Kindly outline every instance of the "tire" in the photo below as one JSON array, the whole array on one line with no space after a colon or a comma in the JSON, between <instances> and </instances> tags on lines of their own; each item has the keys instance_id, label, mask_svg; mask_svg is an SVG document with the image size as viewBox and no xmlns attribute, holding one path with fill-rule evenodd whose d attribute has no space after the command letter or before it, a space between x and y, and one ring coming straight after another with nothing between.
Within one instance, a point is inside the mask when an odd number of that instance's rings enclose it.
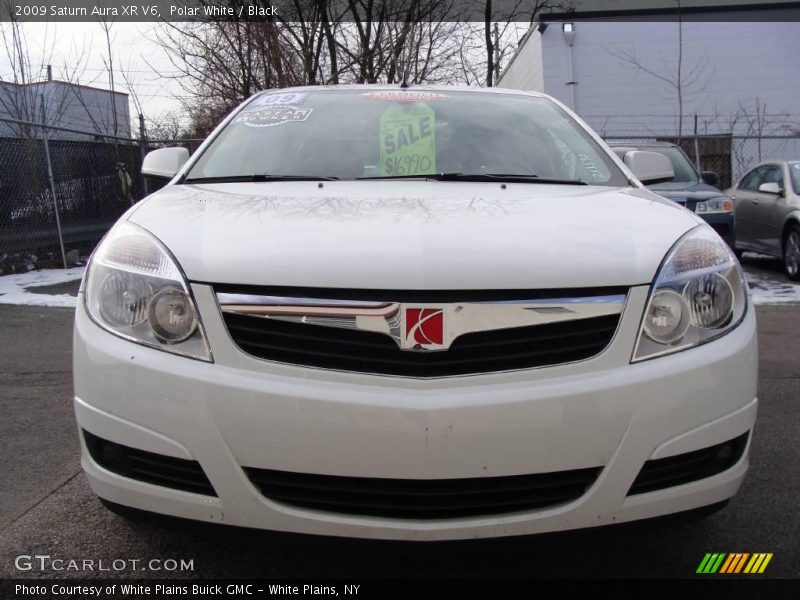
<instances>
[{"instance_id":1,"label":"tire","mask_svg":"<svg viewBox=\"0 0 800 600\"><path fill-rule=\"evenodd\" d=\"M784 238L783 245L783 255L784 271L789 279L795 281L800 281L800 225L794 224L789 225Z\"/></svg>"}]
</instances>

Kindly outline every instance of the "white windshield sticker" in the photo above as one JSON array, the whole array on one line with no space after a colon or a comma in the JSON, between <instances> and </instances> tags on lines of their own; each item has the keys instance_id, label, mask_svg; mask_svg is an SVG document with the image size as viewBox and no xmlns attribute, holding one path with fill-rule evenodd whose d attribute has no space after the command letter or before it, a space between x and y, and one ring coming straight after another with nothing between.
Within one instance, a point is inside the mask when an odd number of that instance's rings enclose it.
<instances>
[{"instance_id":1,"label":"white windshield sticker","mask_svg":"<svg viewBox=\"0 0 800 600\"><path fill-rule=\"evenodd\" d=\"M301 122L306 120L313 110L309 108L299 108L292 106L287 106L280 105L261 108L244 112L235 118L234 123L246 125L252 127L269 127L283 124L291 122Z\"/></svg>"},{"instance_id":2,"label":"white windshield sticker","mask_svg":"<svg viewBox=\"0 0 800 600\"><path fill-rule=\"evenodd\" d=\"M381 91L362 93L361 97L365 99L394 101L401 102L424 102L445 99L449 96L440 93L419 91L407 91L399 90L397 91Z\"/></svg>"},{"instance_id":3,"label":"white windshield sticker","mask_svg":"<svg viewBox=\"0 0 800 600\"><path fill-rule=\"evenodd\" d=\"M297 105L303 104L310 95L306 92L289 92L275 93L267 92L260 95L250 104L248 108L253 108L265 106L273 106L278 105L282 106Z\"/></svg>"}]
</instances>

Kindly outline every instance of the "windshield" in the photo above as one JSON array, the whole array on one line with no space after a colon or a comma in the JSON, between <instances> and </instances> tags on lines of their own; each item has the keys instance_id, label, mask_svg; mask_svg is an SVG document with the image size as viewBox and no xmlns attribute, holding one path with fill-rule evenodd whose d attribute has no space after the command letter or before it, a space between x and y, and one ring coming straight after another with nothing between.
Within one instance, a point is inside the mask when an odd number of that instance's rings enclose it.
<instances>
[{"instance_id":1,"label":"windshield","mask_svg":"<svg viewBox=\"0 0 800 600\"><path fill-rule=\"evenodd\" d=\"M791 176L792 186L795 194L800 195L800 162L790 162L789 165L789 169Z\"/></svg>"},{"instance_id":2,"label":"windshield","mask_svg":"<svg viewBox=\"0 0 800 600\"><path fill-rule=\"evenodd\" d=\"M309 177L350 179L373 177L425 176L440 173L532 176L545 179L579 180L594 185L627 186L624 175L594 141L568 115L548 99L532 96L461 91L438 92L410 89L366 89L293 92L269 91L254 97L217 136L187 175L187 180L262 176L275 177Z\"/></svg>"},{"instance_id":3,"label":"windshield","mask_svg":"<svg viewBox=\"0 0 800 600\"><path fill-rule=\"evenodd\" d=\"M698 182L700 178L693 165L688 158L680 149L673 147L653 147L641 149L659 153L670 159L675 175L671 181L676 182Z\"/></svg>"}]
</instances>

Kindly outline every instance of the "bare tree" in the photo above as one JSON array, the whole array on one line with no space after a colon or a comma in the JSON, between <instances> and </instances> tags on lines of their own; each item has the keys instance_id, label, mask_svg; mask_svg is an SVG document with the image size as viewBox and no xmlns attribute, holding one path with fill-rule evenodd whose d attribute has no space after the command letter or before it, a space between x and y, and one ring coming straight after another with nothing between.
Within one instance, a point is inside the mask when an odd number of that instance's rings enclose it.
<instances>
[{"instance_id":1,"label":"bare tree","mask_svg":"<svg viewBox=\"0 0 800 600\"><path fill-rule=\"evenodd\" d=\"M339 79L348 81L398 83L405 80L409 83L434 83L451 82L458 77L459 50L464 29L462 22L440 18L449 15L451 19L453 2L433 2L429 0L411 0L405 5L402 13L394 9L385 8L380 11L390 18L382 21L348 23L341 27L342 34L336 42L341 50L339 62L342 67ZM354 18L359 14L355 13L350 16Z\"/></svg>"},{"instance_id":2,"label":"bare tree","mask_svg":"<svg viewBox=\"0 0 800 600\"><path fill-rule=\"evenodd\" d=\"M755 162L759 162L764 159L762 148L763 136L786 134L787 130L791 133L791 125L787 125L790 115L786 113L768 113L767 104L757 95L753 102L748 104L740 102L737 109L730 117L731 124L731 131L738 134L743 138L735 145L733 155L739 173L743 173ZM756 142L755 155L747 151L746 142L754 138Z\"/></svg>"},{"instance_id":3,"label":"bare tree","mask_svg":"<svg viewBox=\"0 0 800 600\"><path fill-rule=\"evenodd\" d=\"M275 17L276 22L280 24L278 31L286 52L295 55L295 60L302 66L301 83L312 85L339 82L338 48L335 41L340 33L341 20L347 9L339 3L332 4L326 0L292 0L289 11L282 11L280 16Z\"/></svg>"},{"instance_id":4,"label":"bare tree","mask_svg":"<svg viewBox=\"0 0 800 600\"><path fill-rule=\"evenodd\" d=\"M149 119L145 119L147 136L149 140L176 140L189 138L191 137L184 124L181 115L175 111L167 111Z\"/></svg>"},{"instance_id":5,"label":"bare tree","mask_svg":"<svg viewBox=\"0 0 800 600\"><path fill-rule=\"evenodd\" d=\"M421 22L391 23L387 31L390 53L386 55L385 79L387 83L401 82L405 79L410 83L452 83L458 80L462 36L465 29L463 24L450 21L425 21Z\"/></svg>"},{"instance_id":6,"label":"bare tree","mask_svg":"<svg viewBox=\"0 0 800 600\"><path fill-rule=\"evenodd\" d=\"M495 7L492 0L485 0L488 20L484 24L464 20L466 3L461 0L289 0L280 16L262 21L234 20L219 22L165 23L155 39L164 49L177 73L174 77L189 100L185 104L196 135L204 135L223 115L252 94L261 90L296 85L387 82L494 84L501 63L512 51L513 32L518 30L517 17L531 23L542 10L560 6L556 0L512 0L512 6ZM236 11L242 0L220 0ZM483 35L491 29L489 39Z\"/></svg>"},{"instance_id":7,"label":"bare tree","mask_svg":"<svg viewBox=\"0 0 800 600\"><path fill-rule=\"evenodd\" d=\"M0 24L0 40L11 70L7 75L0 74L0 109L12 119L29 122L41 122L43 112L48 124L57 123L70 104L69 95L64 93L45 95L41 87L36 84L51 78L55 43L55 28L47 25L42 39L37 49L29 43L25 26L13 17L13 11L9 10L11 21ZM75 55L70 58L69 66L66 62L61 68L65 79L78 78L85 68L87 57L85 50L76 48ZM9 128L21 137L37 137L37 132L25 125L16 125Z\"/></svg>"},{"instance_id":8,"label":"bare tree","mask_svg":"<svg viewBox=\"0 0 800 600\"><path fill-rule=\"evenodd\" d=\"M112 50L111 29L113 21L104 17L98 20L105 36L107 54L104 58L104 64L108 74L111 93L111 114L113 126L113 135L117 136L119 131L118 118L116 104L116 94L114 68L114 62Z\"/></svg>"},{"instance_id":9,"label":"bare tree","mask_svg":"<svg viewBox=\"0 0 800 600\"><path fill-rule=\"evenodd\" d=\"M501 0L496 6L493 0L483 0L483 21L479 24L481 28L482 41L484 84L488 88L496 84L500 74L500 67L503 62L512 52L514 47L510 38L510 32L521 24L526 23L528 27L532 26L538 16L544 12L562 9L566 9L566 4L560 0Z\"/></svg>"},{"instance_id":10,"label":"bare tree","mask_svg":"<svg viewBox=\"0 0 800 600\"><path fill-rule=\"evenodd\" d=\"M97 134L110 134L118 137L120 130L118 119L118 104L115 74L115 64L112 49L114 42L112 34L113 21L104 17L97 19L105 40L106 55L102 57L105 73L100 73L91 81L83 80L66 73L65 80L72 84L69 90L71 104L77 103L82 108L85 115L85 119L92 127ZM96 91L89 91L88 87L100 79L104 74L107 78L107 84L111 90L108 96L109 101L107 105L101 105L96 96ZM126 129L128 132L130 123Z\"/></svg>"},{"instance_id":11,"label":"bare tree","mask_svg":"<svg viewBox=\"0 0 800 600\"><path fill-rule=\"evenodd\" d=\"M683 34L683 23L680 10L680 1L678 3L677 38L675 61L675 66L671 68L664 56L660 56L661 65L657 66L639 59L633 50L628 50L617 47L607 47L606 52L619 59L627 66L635 70L634 78L642 72L667 87L668 94L661 98L672 97L676 100L677 116L676 130L679 140L683 134L683 126L685 102L689 95L702 91L713 76L714 70L707 72L708 58L706 52L688 68L684 65L685 53Z\"/></svg>"},{"instance_id":12,"label":"bare tree","mask_svg":"<svg viewBox=\"0 0 800 600\"><path fill-rule=\"evenodd\" d=\"M188 98L185 105L197 135L204 136L221 117L242 101L260 90L303 83L303 67L296 51L289 51L286 41L287 34L279 22L235 20L204 23L165 23L154 39L163 48L177 74L161 76L175 80ZM233 6L240 0L230 0Z\"/></svg>"},{"instance_id":13,"label":"bare tree","mask_svg":"<svg viewBox=\"0 0 800 600\"><path fill-rule=\"evenodd\" d=\"M388 0L291 0L291 8L272 20L258 21L245 20L202 23L165 23L155 40L163 47L177 73L174 77L189 100L185 104L196 135L204 135L224 114L257 91L294 85L348 82L400 82L407 76L410 82L442 82L457 79L461 25L452 10L455 0L405 0L399 3ZM240 0L225 0L234 9Z\"/></svg>"}]
</instances>

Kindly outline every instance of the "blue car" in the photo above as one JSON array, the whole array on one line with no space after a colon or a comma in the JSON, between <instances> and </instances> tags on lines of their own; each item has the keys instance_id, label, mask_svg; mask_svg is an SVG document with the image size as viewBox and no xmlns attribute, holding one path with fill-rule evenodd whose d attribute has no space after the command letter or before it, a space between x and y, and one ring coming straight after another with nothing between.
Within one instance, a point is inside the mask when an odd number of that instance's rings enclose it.
<instances>
[{"instance_id":1,"label":"blue car","mask_svg":"<svg viewBox=\"0 0 800 600\"><path fill-rule=\"evenodd\" d=\"M735 248L734 202L715 186L719 181L719 177L716 173L709 171L698 172L692 162L679 146L664 142L649 142L640 144L609 142L609 147L622 158L629 151L643 151L656 152L667 157L672 164L675 175L670 181L656 183L646 186L651 190L684 206L697 214L712 226L731 248Z\"/></svg>"}]
</instances>

